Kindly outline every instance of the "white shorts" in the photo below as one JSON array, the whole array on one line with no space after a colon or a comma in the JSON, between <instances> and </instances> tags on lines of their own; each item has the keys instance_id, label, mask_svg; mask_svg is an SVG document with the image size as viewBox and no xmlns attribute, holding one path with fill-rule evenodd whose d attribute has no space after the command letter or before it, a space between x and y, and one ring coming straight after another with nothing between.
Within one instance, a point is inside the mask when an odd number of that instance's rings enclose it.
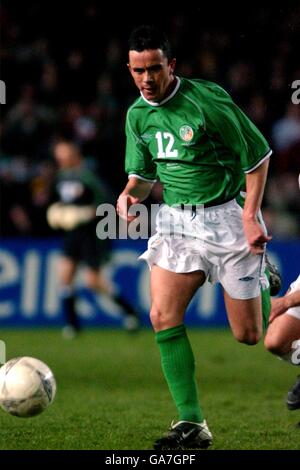
<instances>
[{"instance_id":1,"label":"white shorts","mask_svg":"<svg viewBox=\"0 0 300 470\"><path fill-rule=\"evenodd\" d=\"M264 274L265 266L264 255L252 255L244 233L242 219L243 210L235 199L224 204L207 208L198 205L196 214L191 206L185 206L184 210L179 207L161 206L156 218L156 227L157 233L149 239L148 248L139 258L146 260L150 268L155 264L167 270L178 273L184 273L202 270L211 283L220 282L227 293L234 299L249 299L259 296L261 287L265 288L269 285L266 275ZM169 224L171 230L165 230ZM168 219L168 224L164 223Z\"/></svg>"},{"instance_id":2,"label":"white shorts","mask_svg":"<svg viewBox=\"0 0 300 470\"><path fill-rule=\"evenodd\" d=\"M297 307L292 307L288 309L286 313L300 320L300 306L295 306ZM297 279L290 285L290 289L289 293L296 292L294 291L300 290L300 274Z\"/></svg>"}]
</instances>

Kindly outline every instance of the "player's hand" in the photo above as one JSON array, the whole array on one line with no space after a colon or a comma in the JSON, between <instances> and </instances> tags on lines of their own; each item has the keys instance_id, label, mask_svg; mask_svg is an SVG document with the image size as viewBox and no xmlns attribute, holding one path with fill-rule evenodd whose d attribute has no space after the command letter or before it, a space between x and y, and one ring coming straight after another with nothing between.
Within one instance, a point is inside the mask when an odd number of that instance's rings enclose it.
<instances>
[{"instance_id":1,"label":"player's hand","mask_svg":"<svg viewBox=\"0 0 300 470\"><path fill-rule=\"evenodd\" d=\"M285 313L288 308L287 302L285 297L279 297L275 299L272 299L271 302L271 311L269 319L269 323L270 323L278 316L284 313Z\"/></svg>"},{"instance_id":2,"label":"player's hand","mask_svg":"<svg viewBox=\"0 0 300 470\"><path fill-rule=\"evenodd\" d=\"M135 204L139 203L139 199L129 195L120 195L118 199L116 208L118 213L119 217L129 222L133 221L134 220L139 216L136 215L130 215L128 212L131 206Z\"/></svg>"},{"instance_id":3,"label":"player's hand","mask_svg":"<svg viewBox=\"0 0 300 470\"><path fill-rule=\"evenodd\" d=\"M253 254L264 254L265 244L273 238L264 232L263 228L257 220L244 218L243 221L245 235L249 245L250 249Z\"/></svg>"}]
</instances>

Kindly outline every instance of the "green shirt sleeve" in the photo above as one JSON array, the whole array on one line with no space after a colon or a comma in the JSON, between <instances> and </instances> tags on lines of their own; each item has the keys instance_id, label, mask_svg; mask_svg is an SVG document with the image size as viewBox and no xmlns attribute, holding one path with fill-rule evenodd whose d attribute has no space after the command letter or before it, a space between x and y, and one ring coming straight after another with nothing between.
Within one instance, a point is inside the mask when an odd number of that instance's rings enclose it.
<instances>
[{"instance_id":1,"label":"green shirt sleeve","mask_svg":"<svg viewBox=\"0 0 300 470\"><path fill-rule=\"evenodd\" d=\"M129 176L134 175L141 177L143 179L148 180L152 182L156 182L156 166L152 159L152 157L146 145L138 134L129 110L127 114L126 121L126 146L125 169Z\"/></svg>"},{"instance_id":2,"label":"green shirt sleeve","mask_svg":"<svg viewBox=\"0 0 300 470\"><path fill-rule=\"evenodd\" d=\"M233 101L228 93L220 87L216 87L213 99L208 104L207 112L220 138L227 148L229 148L240 160L242 169L246 173L253 171L257 167L267 158L271 155L272 152L267 141L258 129L236 104Z\"/></svg>"}]
</instances>

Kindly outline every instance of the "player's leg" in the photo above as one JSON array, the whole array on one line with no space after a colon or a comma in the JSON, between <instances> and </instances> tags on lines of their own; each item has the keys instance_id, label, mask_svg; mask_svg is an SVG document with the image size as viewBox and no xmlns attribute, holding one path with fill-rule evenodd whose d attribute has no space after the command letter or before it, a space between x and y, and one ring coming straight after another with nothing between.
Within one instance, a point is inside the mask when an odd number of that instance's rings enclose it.
<instances>
[{"instance_id":1,"label":"player's leg","mask_svg":"<svg viewBox=\"0 0 300 470\"><path fill-rule=\"evenodd\" d=\"M229 323L234 336L239 342L251 345L257 344L262 334L262 315L261 298L260 296L250 299L234 299L224 290L224 299Z\"/></svg>"},{"instance_id":2,"label":"player's leg","mask_svg":"<svg viewBox=\"0 0 300 470\"><path fill-rule=\"evenodd\" d=\"M272 353L287 361L293 365L300 366L300 317L295 316L285 313L275 318L269 326L265 339L265 347ZM288 408L292 410L300 408L300 376L294 385L292 386L287 395L286 403ZM297 310L300 310L298 306Z\"/></svg>"},{"instance_id":3,"label":"player's leg","mask_svg":"<svg viewBox=\"0 0 300 470\"><path fill-rule=\"evenodd\" d=\"M175 424L167 435L155 442L155 449L162 449L196 447L207 447L211 442L211 435L206 425L199 402L195 374L195 362L193 352L183 324L184 315L187 307L195 292L205 282L205 275L203 271L199 271L188 273L173 273L155 265L151 269L151 293L152 303L150 316L160 351L163 372L179 414L179 422Z\"/></svg>"},{"instance_id":4,"label":"player's leg","mask_svg":"<svg viewBox=\"0 0 300 470\"><path fill-rule=\"evenodd\" d=\"M275 299L273 303L273 319L269 326L265 340L265 345L268 350L294 365L300 366L300 308L299 303L297 300L297 292L300 288L300 275L291 285L285 296L282 298ZM292 386L287 395L286 403L288 408L292 410L300 408L300 375L295 384ZM281 313L285 305L285 297L289 297L291 295L295 296L292 303L294 306L289 308Z\"/></svg>"},{"instance_id":5,"label":"player's leg","mask_svg":"<svg viewBox=\"0 0 300 470\"><path fill-rule=\"evenodd\" d=\"M239 342L254 346L260 340L263 331L266 331L271 309L270 292L270 288L265 286L260 288L260 295L256 297L248 299L239 299L233 298L224 290L224 299L229 323L234 336Z\"/></svg>"},{"instance_id":6,"label":"player's leg","mask_svg":"<svg viewBox=\"0 0 300 470\"><path fill-rule=\"evenodd\" d=\"M96 292L98 292L102 294L110 296L112 293L112 287L110 283L100 271L99 269L95 267L87 266L85 270L84 277L85 275L85 284L87 288Z\"/></svg>"},{"instance_id":7,"label":"player's leg","mask_svg":"<svg viewBox=\"0 0 300 470\"><path fill-rule=\"evenodd\" d=\"M134 307L120 294L116 293L110 281L106 278L101 270L102 266L109 261L112 248L110 239L101 240L97 239L94 225L90 223L90 226L86 227L84 235L84 246L82 249L82 260L87 268L85 274L85 282L88 288L100 294L109 296L117 305L121 307L121 311L123 316L123 323L126 330L131 332L137 331L139 327L139 316Z\"/></svg>"},{"instance_id":8,"label":"player's leg","mask_svg":"<svg viewBox=\"0 0 300 470\"><path fill-rule=\"evenodd\" d=\"M76 311L76 293L73 282L78 264L81 259L81 248L83 244L81 237L81 229L73 229L75 230L66 231L64 235L62 251L63 251L63 257L61 261L59 272L62 300L63 313L65 319L66 325L63 329L63 336L72 339L81 329L80 321Z\"/></svg>"},{"instance_id":9,"label":"player's leg","mask_svg":"<svg viewBox=\"0 0 300 470\"><path fill-rule=\"evenodd\" d=\"M139 318L138 314L132 306L122 296L115 293L112 285L109 281L100 270L92 267L87 267L85 271L85 282L87 287L95 292L105 295L111 298L117 305L121 307L124 320L124 327L129 331L136 331L139 327Z\"/></svg>"},{"instance_id":10,"label":"player's leg","mask_svg":"<svg viewBox=\"0 0 300 470\"><path fill-rule=\"evenodd\" d=\"M289 410L295 410L300 408L300 375L298 375L298 377L296 381L289 390L286 399L286 403ZM300 426L300 423L297 425Z\"/></svg>"},{"instance_id":11,"label":"player's leg","mask_svg":"<svg viewBox=\"0 0 300 470\"><path fill-rule=\"evenodd\" d=\"M286 358L290 355L292 347L292 343L300 338L300 319L288 314L282 314L274 319L268 328L267 333L265 337L264 343L266 348L272 353L281 357ZM300 363L300 356L298 359L298 366ZM297 364L296 364L291 361L295 366ZM299 349L299 355L300 353L300 347ZM296 354L294 357L296 358Z\"/></svg>"},{"instance_id":12,"label":"player's leg","mask_svg":"<svg viewBox=\"0 0 300 470\"><path fill-rule=\"evenodd\" d=\"M71 258L65 256L61 258L59 266L60 289L60 293L62 301L62 307L64 318L66 325L63 331L64 336L71 337L75 335L80 329L80 323L78 317L76 313L75 304L75 294L73 282L77 267L77 262Z\"/></svg>"},{"instance_id":13,"label":"player's leg","mask_svg":"<svg viewBox=\"0 0 300 470\"><path fill-rule=\"evenodd\" d=\"M271 309L271 295L274 295L270 292L272 291L272 286L270 281L271 277L268 267L266 267L265 274L270 283L269 287L265 286L261 286L260 291L261 304L262 318L262 326L263 332L266 332L267 328L268 328L269 320ZM275 285L273 282L273 286ZM274 291L274 286L273 289Z\"/></svg>"},{"instance_id":14,"label":"player's leg","mask_svg":"<svg viewBox=\"0 0 300 470\"><path fill-rule=\"evenodd\" d=\"M204 214L206 239L204 246L206 260L211 263L210 272L210 278L221 283L224 291L224 300L230 325L235 338L240 342L251 345L257 344L262 334L263 312L265 319L263 323L267 324L270 311L270 295L268 287L268 282L265 272L265 260L263 255L256 255L252 254L244 232L243 221L243 210L237 201L231 201L223 205L209 208L205 208ZM210 221L219 220L218 224Z\"/></svg>"},{"instance_id":15,"label":"player's leg","mask_svg":"<svg viewBox=\"0 0 300 470\"><path fill-rule=\"evenodd\" d=\"M266 269L269 280L270 286L270 296L274 296L278 295L280 291L282 286L282 282L281 275L279 271L279 270L275 264L271 262L267 253L265 253L265 255Z\"/></svg>"},{"instance_id":16,"label":"player's leg","mask_svg":"<svg viewBox=\"0 0 300 470\"><path fill-rule=\"evenodd\" d=\"M243 233L238 233L235 226L231 227L233 240L236 240L236 245L232 247L232 252L226 253L219 269L219 278L224 290L224 299L229 322L233 333L236 339L240 342L250 345L255 345L261 337L263 330L267 328L271 307L269 281L268 283L269 274L266 270L264 255L255 255L251 253Z\"/></svg>"}]
</instances>

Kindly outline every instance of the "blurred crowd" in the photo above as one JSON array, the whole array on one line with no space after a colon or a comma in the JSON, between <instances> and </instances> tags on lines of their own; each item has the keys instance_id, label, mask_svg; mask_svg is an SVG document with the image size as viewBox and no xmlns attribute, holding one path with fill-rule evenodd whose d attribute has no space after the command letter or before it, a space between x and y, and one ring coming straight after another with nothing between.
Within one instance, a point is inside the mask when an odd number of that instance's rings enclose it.
<instances>
[{"instance_id":1,"label":"blurred crowd","mask_svg":"<svg viewBox=\"0 0 300 470\"><path fill-rule=\"evenodd\" d=\"M286 7L253 7L247 12L241 9L233 16L228 9L214 12L213 8L191 8L189 14L166 10L146 15L120 10L116 13L113 6L104 6L99 2L77 2L75 6L58 7L47 1L18 3L3 1L0 11L1 31L1 78L6 84L6 105L1 105L0 146L0 236L52 236L45 217L55 171L51 148L58 137L70 138L80 145L88 166L102 178L116 196L126 180L124 169L124 121L127 107L138 95L127 70L127 41L131 28L141 23L158 22L169 36L177 57L177 75L199 78L215 81L224 87L264 134L274 149L264 203L264 213L268 227L275 238L296 238L300 236L300 194L298 184L300 169L300 105L292 102L292 83L300 78L299 46L300 42L300 7L292 2ZM155 189L152 200L157 201L162 193Z\"/></svg>"}]
</instances>

